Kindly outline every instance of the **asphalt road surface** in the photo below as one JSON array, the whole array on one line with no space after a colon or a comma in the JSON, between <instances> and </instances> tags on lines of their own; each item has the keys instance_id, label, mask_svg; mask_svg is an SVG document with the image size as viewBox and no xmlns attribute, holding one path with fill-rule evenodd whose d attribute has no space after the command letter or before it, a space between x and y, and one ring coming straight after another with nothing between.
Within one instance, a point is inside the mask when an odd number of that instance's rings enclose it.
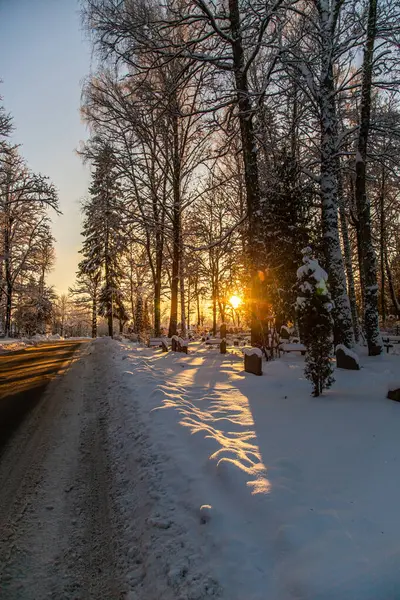
<instances>
[{"instance_id":1,"label":"asphalt road surface","mask_svg":"<svg viewBox=\"0 0 400 600\"><path fill-rule=\"evenodd\" d=\"M62 374L70 363L74 354L81 345L82 341L61 342L44 344L0 356L0 453L15 431L29 414L43 399L43 395L48 383L58 375Z\"/></svg>"}]
</instances>

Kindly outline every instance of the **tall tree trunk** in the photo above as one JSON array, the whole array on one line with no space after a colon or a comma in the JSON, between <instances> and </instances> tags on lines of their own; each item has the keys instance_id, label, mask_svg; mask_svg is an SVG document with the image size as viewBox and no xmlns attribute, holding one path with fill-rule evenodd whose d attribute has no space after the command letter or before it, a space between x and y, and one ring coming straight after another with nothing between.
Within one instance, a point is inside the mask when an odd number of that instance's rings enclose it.
<instances>
[{"instance_id":1,"label":"tall tree trunk","mask_svg":"<svg viewBox=\"0 0 400 600\"><path fill-rule=\"evenodd\" d=\"M159 278L157 277L154 290L154 333L155 337L159 337L161 332L161 272Z\"/></svg>"},{"instance_id":2,"label":"tall tree trunk","mask_svg":"<svg viewBox=\"0 0 400 600\"><path fill-rule=\"evenodd\" d=\"M132 318L133 325L133 329L135 329L135 323L136 319L135 314L135 296L134 292L135 290L134 281L133 264L132 253L131 251L129 263L130 271L129 287L130 293L130 303Z\"/></svg>"},{"instance_id":3,"label":"tall tree trunk","mask_svg":"<svg viewBox=\"0 0 400 600\"><path fill-rule=\"evenodd\" d=\"M12 296L13 290L12 285L8 282L7 281L6 288L7 292L6 293L6 303L5 326L5 336L6 338L10 336L11 332L11 325L12 303Z\"/></svg>"},{"instance_id":4,"label":"tall tree trunk","mask_svg":"<svg viewBox=\"0 0 400 600\"><path fill-rule=\"evenodd\" d=\"M298 139L299 141L298 132L298 87L296 82L293 87L293 102L292 113L291 130L290 134L291 138L291 156L293 160L298 160Z\"/></svg>"},{"instance_id":5,"label":"tall tree trunk","mask_svg":"<svg viewBox=\"0 0 400 600\"><path fill-rule=\"evenodd\" d=\"M180 249L181 239L181 170L179 146L179 134L178 125L177 106L174 114L172 116L173 144L173 224L172 222L173 236L172 265L171 290L171 301L169 331L169 337L177 334L178 312L178 294L180 270L181 247Z\"/></svg>"},{"instance_id":6,"label":"tall tree trunk","mask_svg":"<svg viewBox=\"0 0 400 600\"><path fill-rule=\"evenodd\" d=\"M198 291L198 281L196 276L195 283L195 293L196 301L197 321L197 327L200 327L201 322L200 305L200 299Z\"/></svg>"},{"instance_id":7,"label":"tall tree trunk","mask_svg":"<svg viewBox=\"0 0 400 600\"><path fill-rule=\"evenodd\" d=\"M338 186L339 208L339 212L344 253L345 266L346 270L348 291L355 341L359 343L360 337L360 330L358 318L354 279L351 248L344 202L343 183L339 160L338 162Z\"/></svg>"},{"instance_id":8,"label":"tall tree trunk","mask_svg":"<svg viewBox=\"0 0 400 600\"><path fill-rule=\"evenodd\" d=\"M113 337L113 289L110 280L110 275L109 262L108 257L106 257L105 266L105 274L106 290L107 306L106 308L107 312L108 334L111 337Z\"/></svg>"},{"instance_id":9,"label":"tall tree trunk","mask_svg":"<svg viewBox=\"0 0 400 600\"><path fill-rule=\"evenodd\" d=\"M113 291L111 283L110 262L110 250L109 246L110 242L109 237L110 233L109 228L109 222L108 217L109 215L108 206L105 214L106 220L106 227L105 252L105 274L106 296L106 306L107 316L108 330L108 334L112 339L113 335ZM109 200L107 197L107 203Z\"/></svg>"},{"instance_id":10,"label":"tall tree trunk","mask_svg":"<svg viewBox=\"0 0 400 600\"><path fill-rule=\"evenodd\" d=\"M185 307L186 309L185 302L185 282L183 264L182 258L181 256L180 281L180 297L181 319L181 334L182 338L186 338L187 333L186 320Z\"/></svg>"},{"instance_id":11,"label":"tall tree trunk","mask_svg":"<svg viewBox=\"0 0 400 600\"><path fill-rule=\"evenodd\" d=\"M334 345L343 344L350 348L354 346L354 335L350 305L346 287L346 281L338 228L338 192L337 169L337 125L333 68L331 60L331 42L333 34L330 30L330 20L327 14L321 13L321 24L323 29L322 40L323 45L322 54L322 68L324 75L321 81L320 91L321 129L321 183L322 223L325 259L328 272L331 292L334 303L333 315L334 323Z\"/></svg>"},{"instance_id":12,"label":"tall tree trunk","mask_svg":"<svg viewBox=\"0 0 400 600\"><path fill-rule=\"evenodd\" d=\"M379 327L378 302L378 290L375 252L372 242L370 204L366 188L366 169L368 138L370 126L372 78L374 47L376 32L377 8L377 0L370 0L367 31L367 37L364 49L363 74L361 97L360 122L356 158L356 169L355 196L362 249L362 264L365 286L365 312L364 317L366 337L370 356L380 354L383 348Z\"/></svg>"},{"instance_id":13,"label":"tall tree trunk","mask_svg":"<svg viewBox=\"0 0 400 600\"><path fill-rule=\"evenodd\" d=\"M154 333L155 337L159 337L161 332L161 291L162 269L164 254L164 240L163 229L165 212L162 209L161 220L160 217L158 207L158 199L155 194L153 197L153 211L155 223L155 248L154 291Z\"/></svg>"},{"instance_id":14,"label":"tall tree trunk","mask_svg":"<svg viewBox=\"0 0 400 600\"><path fill-rule=\"evenodd\" d=\"M191 317L191 281L190 277L188 277L187 288L187 325L188 329L190 329Z\"/></svg>"},{"instance_id":15,"label":"tall tree trunk","mask_svg":"<svg viewBox=\"0 0 400 600\"><path fill-rule=\"evenodd\" d=\"M212 328L214 338L215 337L217 333L217 296L216 285L214 281L213 285L212 294L212 309L213 323Z\"/></svg>"},{"instance_id":16,"label":"tall tree trunk","mask_svg":"<svg viewBox=\"0 0 400 600\"><path fill-rule=\"evenodd\" d=\"M385 169L382 165L381 189L380 194L380 260L381 282L381 306L382 322L384 323L386 320L386 310L385 287L385 247L386 243L385 232L385 207L384 203L385 197Z\"/></svg>"},{"instance_id":17,"label":"tall tree trunk","mask_svg":"<svg viewBox=\"0 0 400 600\"><path fill-rule=\"evenodd\" d=\"M392 274L390 267L386 249L385 250L385 260L386 270L390 293L392 302L398 318L400 318L400 299L397 298Z\"/></svg>"},{"instance_id":18,"label":"tall tree trunk","mask_svg":"<svg viewBox=\"0 0 400 600\"><path fill-rule=\"evenodd\" d=\"M162 275L163 253L163 245L160 241L160 239L156 240L156 244L158 244L156 251L156 259L154 289L154 333L155 337L159 337L161 332L161 285Z\"/></svg>"},{"instance_id":19,"label":"tall tree trunk","mask_svg":"<svg viewBox=\"0 0 400 600\"><path fill-rule=\"evenodd\" d=\"M97 299L95 294L94 293L92 300L92 329L91 333L93 339L97 337Z\"/></svg>"},{"instance_id":20,"label":"tall tree trunk","mask_svg":"<svg viewBox=\"0 0 400 600\"><path fill-rule=\"evenodd\" d=\"M257 156L257 142L254 130L252 115L252 108L249 94L247 73L245 69L245 57L242 38L239 0L229 0L229 14L232 45L233 63L241 136L247 204L247 208L249 228L248 253L250 265L251 293L250 303L251 317L251 341L253 345L262 343L263 336L262 323L264 318L263 293L260 274L263 270L263 246L261 224L261 202Z\"/></svg>"},{"instance_id":21,"label":"tall tree trunk","mask_svg":"<svg viewBox=\"0 0 400 600\"><path fill-rule=\"evenodd\" d=\"M4 258L5 274L6 296L5 328L5 337L9 337L11 332L11 324L12 302L13 286L11 268L11 253L10 232L10 228L8 216L5 216L6 223L4 229Z\"/></svg>"}]
</instances>

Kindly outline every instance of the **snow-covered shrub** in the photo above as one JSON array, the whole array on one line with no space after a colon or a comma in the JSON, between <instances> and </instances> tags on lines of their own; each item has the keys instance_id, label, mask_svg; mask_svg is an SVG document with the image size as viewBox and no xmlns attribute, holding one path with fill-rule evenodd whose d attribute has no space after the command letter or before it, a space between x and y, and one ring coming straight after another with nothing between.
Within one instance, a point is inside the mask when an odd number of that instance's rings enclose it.
<instances>
[{"instance_id":1,"label":"snow-covered shrub","mask_svg":"<svg viewBox=\"0 0 400 600\"><path fill-rule=\"evenodd\" d=\"M327 285L328 275L312 255L312 250L308 247L303 250L303 265L297 270L298 288L297 307L299 323L302 334L302 340L306 348L306 359L305 376L313 383L313 396L319 396L325 388L329 388L334 381L332 374L333 370L331 359L333 346L332 339L332 319L331 314L333 303Z\"/></svg>"}]
</instances>

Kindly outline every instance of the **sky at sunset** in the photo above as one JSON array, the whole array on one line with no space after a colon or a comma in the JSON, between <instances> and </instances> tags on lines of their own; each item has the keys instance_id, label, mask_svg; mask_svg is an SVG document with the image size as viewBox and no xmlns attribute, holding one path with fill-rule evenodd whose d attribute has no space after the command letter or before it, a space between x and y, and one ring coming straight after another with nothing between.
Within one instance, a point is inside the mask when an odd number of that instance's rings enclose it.
<instances>
[{"instance_id":1,"label":"sky at sunset","mask_svg":"<svg viewBox=\"0 0 400 600\"><path fill-rule=\"evenodd\" d=\"M61 216L53 215L53 232L56 239L56 265L48 280L60 293L65 292L74 282L79 255L81 222L79 202L86 193L89 179L89 169L83 166L75 150L86 136L86 129L80 119L79 108L82 81L91 69L91 50L80 25L79 0L0 0L0 80L4 80L0 87L0 93L3 97L6 110L13 114L15 130L12 140L22 144L21 151L32 169L49 176L59 191Z\"/></svg>"}]
</instances>

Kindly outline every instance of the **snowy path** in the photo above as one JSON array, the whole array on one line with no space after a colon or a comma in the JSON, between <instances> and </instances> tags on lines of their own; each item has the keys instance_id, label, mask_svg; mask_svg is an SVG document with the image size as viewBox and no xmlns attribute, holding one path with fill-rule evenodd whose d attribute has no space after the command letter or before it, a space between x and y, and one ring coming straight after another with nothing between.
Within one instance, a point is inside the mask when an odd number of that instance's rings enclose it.
<instances>
[{"instance_id":1,"label":"snowy path","mask_svg":"<svg viewBox=\"0 0 400 600\"><path fill-rule=\"evenodd\" d=\"M0 462L0 600L120 600L184 600L196 600L217 595L217 585L204 568L201 548L191 546L192 531L186 531L174 517L175 508L160 485L162 461L148 442L146 429L137 418L134 399L123 382L115 358L120 358L118 345L104 338L81 348L66 374L49 384L45 398L16 433Z\"/></svg>"},{"instance_id":2,"label":"snowy path","mask_svg":"<svg viewBox=\"0 0 400 600\"><path fill-rule=\"evenodd\" d=\"M66 374L49 385L45 400L18 432L0 463L1 490L0 495L0 587L2 600L36 600L44 598L64 599L79 598L119 598L118 580L115 574L113 551L113 524L110 509L110 478L105 426L108 411L107 389L110 379L102 346L86 345L75 357L75 361Z\"/></svg>"}]
</instances>

